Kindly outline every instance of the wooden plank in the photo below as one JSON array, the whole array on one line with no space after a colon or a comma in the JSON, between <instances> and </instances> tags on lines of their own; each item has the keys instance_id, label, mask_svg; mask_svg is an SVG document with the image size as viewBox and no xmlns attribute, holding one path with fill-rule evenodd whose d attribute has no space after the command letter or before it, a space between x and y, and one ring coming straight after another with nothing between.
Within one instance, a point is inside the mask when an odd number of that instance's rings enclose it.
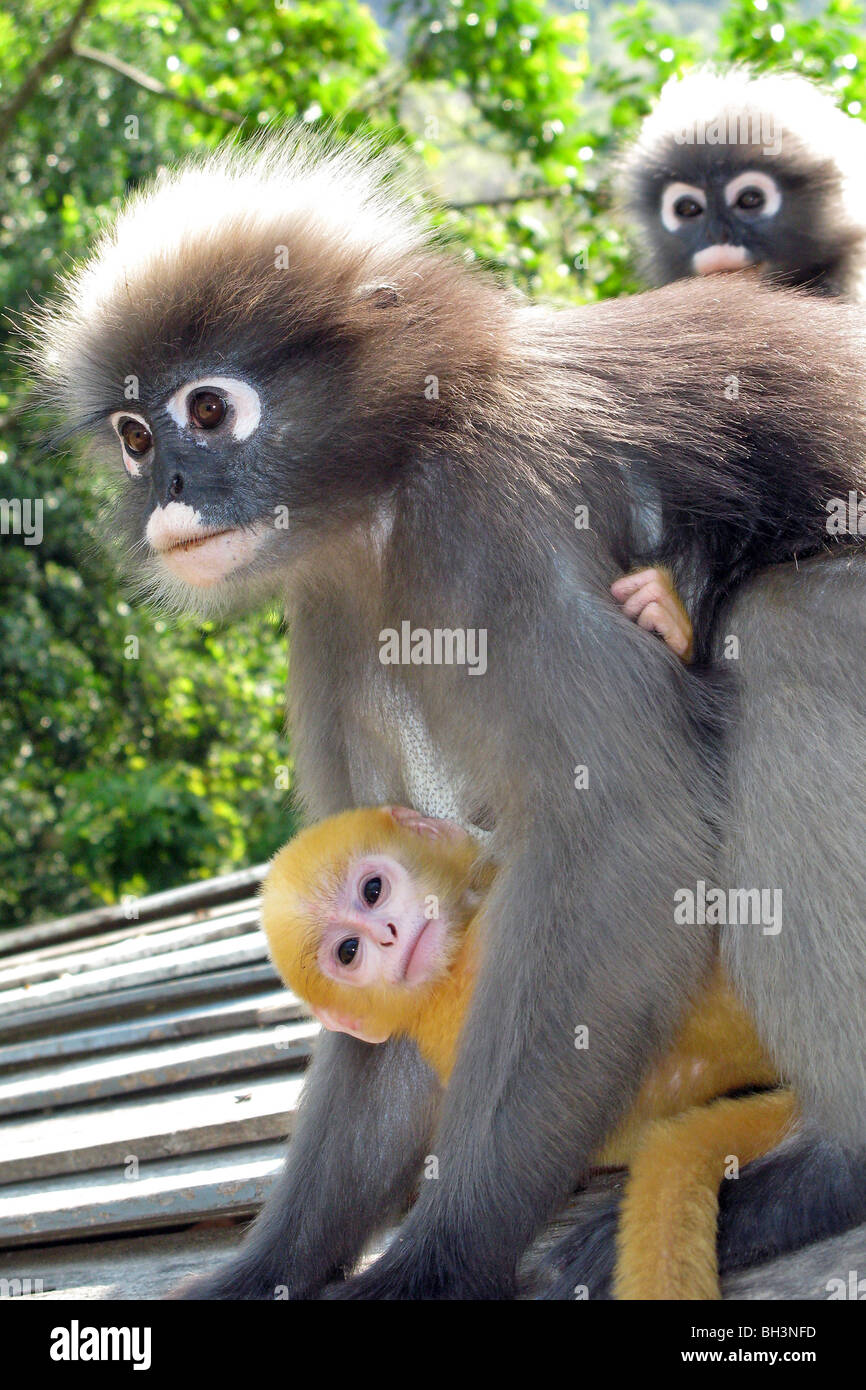
<instances>
[{"instance_id":1,"label":"wooden plank","mask_svg":"<svg viewBox=\"0 0 866 1390\"><path fill-rule=\"evenodd\" d=\"M212 969L261 960L267 955L265 937L258 931L201 946L91 971L82 976L46 981L29 987L21 986L0 993L0 1017L9 1025L17 1017L25 1018L28 1011L43 1005L86 996L92 996L125 984L141 984L205 972Z\"/></svg>"},{"instance_id":2,"label":"wooden plank","mask_svg":"<svg viewBox=\"0 0 866 1390\"><path fill-rule=\"evenodd\" d=\"M129 1235L96 1242L88 1240L39 1248L20 1246L0 1253L0 1278L6 1278L13 1290L25 1290L44 1300L83 1299L160 1299L188 1274L211 1269L241 1243L246 1221L231 1222L199 1222L181 1231Z\"/></svg>"},{"instance_id":3,"label":"wooden plank","mask_svg":"<svg viewBox=\"0 0 866 1390\"><path fill-rule=\"evenodd\" d=\"M32 986L43 981L69 977L104 968L245 934L260 927L259 908L254 906L216 918L205 918L195 923L167 930L125 935L108 945L59 954L49 959L22 962L16 957L8 958L6 966L0 965L0 999L11 990L22 985Z\"/></svg>"},{"instance_id":4,"label":"wooden plank","mask_svg":"<svg viewBox=\"0 0 866 1390\"><path fill-rule=\"evenodd\" d=\"M0 1116L5 1117L50 1108L58 1108L181 1084L211 1076L229 1076L234 1073L284 1066L288 1062L305 1061L320 1030L317 1023L304 1021L183 1042L171 1042L100 1059L68 1062L52 1068L39 1068L27 1075L0 1084Z\"/></svg>"},{"instance_id":5,"label":"wooden plank","mask_svg":"<svg viewBox=\"0 0 866 1390\"><path fill-rule=\"evenodd\" d=\"M13 1284L13 1289L45 1301L82 1300L148 1300L162 1298L187 1275L207 1272L227 1259L242 1241L246 1222L197 1222L182 1230L115 1237L105 1241L78 1241L39 1249L23 1244L0 1254L0 1276ZM723 1281L724 1298L759 1301L797 1298L825 1302L828 1296L827 1283L830 1278L847 1278L849 1271L866 1268L866 1225L850 1232L740 1272ZM393 1231L375 1241L362 1266L385 1248Z\"/></svg>"},{"instance_id":6,"label":"wooden plank","mask_svg":"<svg viewBox=\"0 0 866 1390\"><path fill-rule=\"evenodd\" d=\"M258 1210L281 1163L285 1145L273 1142L256 1145L235 1146L206 1154L185 1155L143 1165L137 1178L128 1181L117 1169L14 1185L0 1189L0 1241L6 1247L98 1234L179 1225L204 1218L249 1215Z\"/></svg>"},{"instance_id":7,"label":"wooden plank","mask_svg":"<svg viewBox=\"0 0 866 1390\"><path fill-rule=\"evenodd\" d=\"M295 1019L310 1016L309 1008L287 990L276 989L226 1001L219 999L212 1002L164 1012L101 1027L69 1032L60 1032L7 1045L0 1044L0 1074L41 1062L108 1052L118 1052L129 1047Z\"/></svg>"},{"instance_id":8,"label":"wooden plank","mask_svg":"<svg viewBox=\"0 0 866 1390\"><path fill-rule=\"evenodd\" d=\"M171 980L161 980L139 987L121 988L91 997L77 998L29 1010L26 1016L13 1015L11 1021L0 1021L0 1040L24 1039L48 1030L70 1028L85 1021L111 1021L150 1012L168 1005L215 998L222 1001L234 995L259 989L262 985L277 983L279 978L268 960L257 964L207 972L199 976L187 976Z\"/></svg>"},{"instance_id":9,"label":"wooden plank","mask_svg":"<svg viewBox=\"0 0 866 1390\"><path fill-rule=\"evenodd\" d=\"M249 868L137 899L138 921L161 917L180 910L203 909L216 903L251 894L263 878L268 866L261 864ZM113 904L74 915L0 932L0 955L7 955L39 946L86 935L115 926L123 927L126 922L126 910L122 904Z\"/></svg>"},{"instance_id":10,"label":"wooden plank","mask_svg":"<svg viewBox=\"0 0 866 1390\"><path fill-rule=\"evenodd\" d=\"M141 1162L149 1159L283 1137L290 1132L303 1083L303 1073L287 1070L284 1076L274 1079L243 1078L233 1085L189 1088L180 1095L137 1098L134 1103L100 1103L63 1112L58 1116L0 1123L0 1184L124 1164L132 1154Z\"/></svg>"},{"instance_id":11,"label":"wooden plank","mask_svg":"<svg viewBox=\"0 0 866 1390\"><path fill-rule=\"evenodd\" d=\"M95 935L56 942L0 958L0 971L10 966L49 961L73 951L84 951L110 945L116 942L146 935L157 935L164 931L213 920L234 912L254 910L261 903L258 894L192 911L173 914L143 922L132 919L126 922L123 928L99 933Z\"/></svg>"}]
</instances>

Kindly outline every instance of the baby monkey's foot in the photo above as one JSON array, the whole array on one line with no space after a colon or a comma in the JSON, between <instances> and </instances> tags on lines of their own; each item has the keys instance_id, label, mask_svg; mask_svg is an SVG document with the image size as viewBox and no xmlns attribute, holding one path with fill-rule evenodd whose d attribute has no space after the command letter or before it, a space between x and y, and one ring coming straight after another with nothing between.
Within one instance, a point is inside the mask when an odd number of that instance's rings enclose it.
<instances>
[{"instance_id":1,"label":"baby monkey's foot","mask_svg":"<svg viewBox=\"0 0 866 1390\"><path fill-rule=\"evenodd\" d=\"M675 654L685 662L691 662L693 651L693 633L691 621L678 596L671 577L667 570L657 567L634 572L619 579L611 587L612 596L621 604L626 616L636 621L640 627L657 633Z\"/></svg>"}]
</instances>

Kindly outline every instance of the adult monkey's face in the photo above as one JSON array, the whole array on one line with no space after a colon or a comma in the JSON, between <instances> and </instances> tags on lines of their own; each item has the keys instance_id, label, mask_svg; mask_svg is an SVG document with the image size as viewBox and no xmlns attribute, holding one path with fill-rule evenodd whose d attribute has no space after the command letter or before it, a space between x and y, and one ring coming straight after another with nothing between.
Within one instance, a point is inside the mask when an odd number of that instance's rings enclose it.
<instances>
[{"instance_id":1,"label":"adult monkey's face","mask_svg":"<svg viewBox=\"0 0 866 1390\"><path fill-rule=\"evenodd\" d=\"M266 515L269 499L264 489L249 488L244 495L230 485L231 478L241 474L256 476L252 468L262 413L261 397L254 385L236 378L210 374L182 386L165 401L148 410L121 409L111 413L110 422L118 438L122 460L133 490L139 489L148 510L143 532L155 560L171 575L192 587L207 589L225 582L234 572L247 570L263 547L269 529Z\"/></svg>"},{"instance_id":2,"label":"adult monkey's face","mask_svg":"<svg viewBox=\"0 0 866 1390\"><path fill-rule=\"evenodd\" d=\"M69 278L61 303L36 318L34 356L49 402L72 424L69 432L89 435L112 480L117 509L110 523L127 568L173 606L214 613L279 590L288 565L323 531L368 523L398 479L401 463L420 433L444 415L437 394L425 396L425 380L440 370L437 353L449 334L438 320L461 313L436 288L446 263L426 257L423 234L400 204L381 200L382 166L357 152L305 151L285 141L266 147L258 160L237 162L230 153L182 171L134 199L84 268Z\"/></svg>"}]
</instances>

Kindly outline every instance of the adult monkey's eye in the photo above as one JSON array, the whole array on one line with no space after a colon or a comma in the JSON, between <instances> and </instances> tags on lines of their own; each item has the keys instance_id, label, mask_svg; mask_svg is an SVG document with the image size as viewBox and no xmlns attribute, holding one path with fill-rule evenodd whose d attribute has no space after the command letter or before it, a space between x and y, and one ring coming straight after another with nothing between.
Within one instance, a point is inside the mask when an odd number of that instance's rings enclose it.
<instances>
[{"instance_id":1,"label":"adult monkey's eye","mask_svg":"<svg viewBox=\"0 0 866 1390\"><path fill-rule=\"evenodd\" d=\"M133 418L126 418L119 423L118 432L129 455L135 458L141 458L149 452L153 444L153 438L151 432L143 422Z\"/></svg>"},{"instance_id":2,"label":"adult monkey's eye","mask_svg":"<svg viewBox=\"0 0 866 1390\"><path fill-rule=\"evenodd\" d=\"M188 405L189 417L192 424L199 428L207 430L217 427L225 418L227 407L225 399L216 392L208 390L200 390L193 393L189 399Z\"/></svg>"},{"instance_id":3,"label":"adult monkey's eye","mask_svg":"<svg viewBox=\"0 0 866 1390\"><path fill-rule=\"evenodd\" d=\"M679 218L686 219L690 219L701 215L704 209L700 203L695 199L685 194L677 200L674 205L674 211Z\"/></svg>"},{"instance_id":4,"label":"adult monkey's eye","mask_svg":"<svg viewBox=\"0 0 866 1390\"><path fill-rule=\"evenodd\" d=\"M347 966L351 965L355 958L360 944L358 937L350 937L341 942L336 951L337 958L342 965Z\"/></svg>"},{"instance_id":5,"label":"adult monkey's eye","mask_svg":"<svg viewBox=\"0 0 866 1390\"><path fill-rule=\"evenodd\" d=\"M766 197L763 191L757 188L749 187L742 191L736 201L736 206L745 210L756 210L764 207L766 201Z\"/></svg>"},{"instance_id":6,"label":"adult monkey's eye","mask_svg":"<svg viewBox=\"0 0 866 1390\"><path fill-rule=\"evenodd\" d=\"M382 880L380 876L374 875L365 880L361 890L364 901L370 906L376 905L382 893Z\"/></svg>"}]
</instances>

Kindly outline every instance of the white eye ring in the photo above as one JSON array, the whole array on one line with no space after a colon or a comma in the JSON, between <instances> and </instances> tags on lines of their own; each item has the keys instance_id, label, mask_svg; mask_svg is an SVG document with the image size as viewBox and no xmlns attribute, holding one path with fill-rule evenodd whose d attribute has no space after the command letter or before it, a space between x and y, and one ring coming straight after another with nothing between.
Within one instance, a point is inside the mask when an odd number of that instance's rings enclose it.
<instances>
[{"instance_id":1,"label":"white eye ring","mask_svg":"<svg viewBox=\"0 0 866 1390\"><path fill-rule=\"evenodd\" d=\"M757 217L772 217L778 212L782 202L781 192L775 180L767 174L756 170L751 171L747 170L735 177L725 186L724 195L727 206L733 207L743 190L753 186L765 195L765 203L763 208L754 212Z\"/></svg>"},{"instance_id":2,"label":"white eye ring","mask_svg":"<svg viewBox=\"0 0 866 1390\"><path fill-rule=\"evenodd\" d=\"M110 422L121 443L122 456L125 468L130 475L137 478L141 476L141 470L143 459L137 459L128 453L122 436L120 432L120 421L134 420L143 425L150 435L152 433L150 425L144 418L135 412L127 410L113 412L110 418Z\"/></svg>"},{"instance_id":3,"label":"white eye ring","mask_svg":"<svg viewBox=\"0 0 866 1390\"><path fill-rule=\"evenodd\" d=\"M703 189L698 187L679 182L669 184L664 190L661 205L661 219L664 226L669 232L678 232L683 225L683 220L675 213L675 205L681 197L686 196L693 198L705 212L706 208L706 195Z\"/></svg>"},{"instance_id":4,"label":"white eye ring","mask_svg":"<svg viewBox=\"0 0 866 1390\"><path fill-rule=\"evenodd\" d=\"M249 384L238 379L219 376L211 376L183 385L169 400L166 407L171 418L180 429L189 430L190 426L187 402L192 393L203 390L212 390L225 398L232 409L230 424L230 431L233 438L239 440L248 438L258 426L261 416L261 401L257 392Z\"/></svg>"}]
</instances>

